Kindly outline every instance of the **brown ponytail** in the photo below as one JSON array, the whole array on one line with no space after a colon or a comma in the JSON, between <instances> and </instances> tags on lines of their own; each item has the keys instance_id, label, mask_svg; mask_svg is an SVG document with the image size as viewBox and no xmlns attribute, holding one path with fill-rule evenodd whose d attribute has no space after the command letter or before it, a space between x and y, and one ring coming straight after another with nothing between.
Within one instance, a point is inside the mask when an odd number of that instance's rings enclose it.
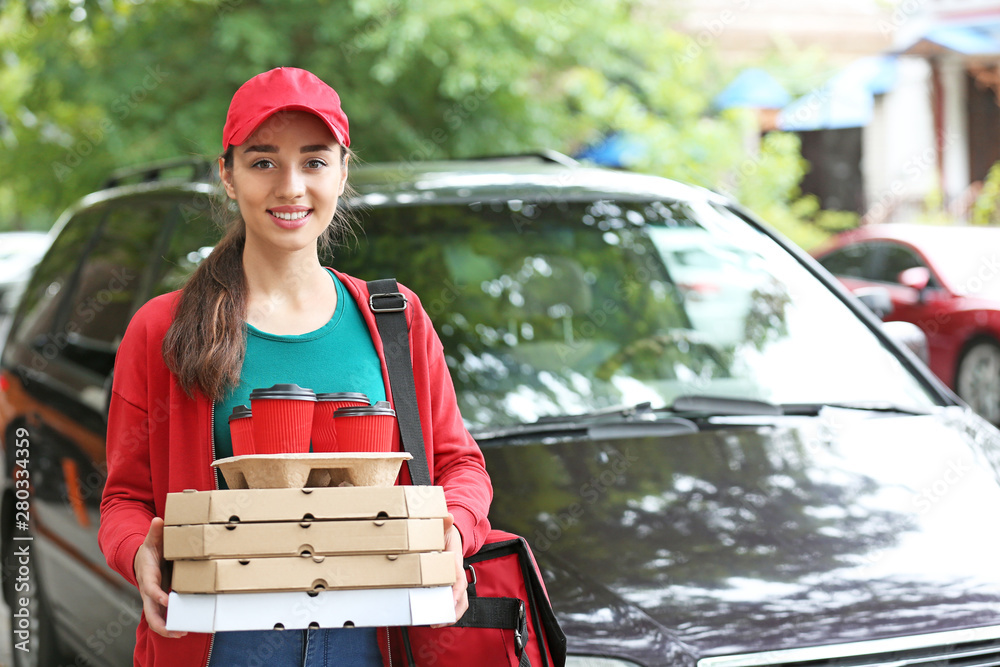
<instances>
[{"instance_id":1,"label":"brown ponytail","mask_svg":"<svg viewBox=\"0 0 1000 667\"><path fill-rule=\"evenodd\" d=\"M196 391L213 400L222 400L226 392L239 384L246 347L245 325L248 297L248 287L243 265L243 252L247 230L241 216L227 222L227 231L209 255L196 269L183 289L173 321L163 341L162 352L167 366L187 394L193 397ZM352 233L354 220L352 212L339 204L334 218L319 240L321 254L328 252L346 235ZM223 156L224 167L231 172L233 164L233 151L231 146ZM356 192L348 184L342 196L342 201L356 198ZM346 166L350 150L342 146L342 164Z\"/></svg>"}]
</instances>

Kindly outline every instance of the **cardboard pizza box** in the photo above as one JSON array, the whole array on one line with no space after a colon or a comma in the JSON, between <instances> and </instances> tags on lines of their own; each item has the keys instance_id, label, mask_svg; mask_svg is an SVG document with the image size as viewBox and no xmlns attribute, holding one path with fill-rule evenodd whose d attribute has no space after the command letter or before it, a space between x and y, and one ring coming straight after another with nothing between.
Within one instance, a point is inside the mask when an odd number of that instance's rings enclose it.
<instances>
[{"instance_id":1,"label":"cardboard pizza box","mask_svg":"<svg viewBox=\"0 0 1000 667\"><path fill-rule=\"evenodd\" d=\"M267 591L311 591L335 589L424 587L454 584L456 576L456 564L454 554L447 552L403 554L289 557L271 557L236 559L180 560L173 561L172 590L182 593L209 593Z\"/></svg>"},{"instance_id":2,"label":"cardboard pizza box","mask_svg":"<svg viewBox=\"0 0 1000 667\"><path fill-rule=\"evenodd\" d=\"M451 586L436 587L340 590L328 590L317 593L283 592L200 594L170 592L166 620L167 629L172 631L207 632L246 630L403 626L451 623L456 621Z\"/></svg>"},{"instance_id":3,"label":"cardboard pizza box","mask_svg":"<svg viewBox=\"0 0 1000 667\"><path fill-rule=\"evenodd\" d=\"M186 559L263 557L268 556L333 555L367 553L377 554L440 551L444 550L444 519L380 519L317 521L177 525L166 526L164 532L164 557L169 560Z\"/></svg>"},{"instance_id":4,"label":"cardboard pizza box","mask_svg":"<svg viewBox=\"0 0 1000 667\"><path fill-rule=\"evenodd\" d=\"M388 487L340 487L261 489L235 489L208 491L187 491L167 494L164 519L166 525L287 521L303 521L348 519L443 518L448 515L443 488L438 486L392 486Z\"/></svg>"}]
</instances>

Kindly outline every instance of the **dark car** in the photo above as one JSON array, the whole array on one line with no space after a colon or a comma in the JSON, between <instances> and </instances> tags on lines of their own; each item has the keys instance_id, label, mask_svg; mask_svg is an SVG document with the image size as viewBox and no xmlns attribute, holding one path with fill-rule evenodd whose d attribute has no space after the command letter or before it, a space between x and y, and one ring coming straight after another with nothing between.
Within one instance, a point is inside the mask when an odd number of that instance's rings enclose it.
<instances>
[{"instance_id":1,"label":"dark car","mask_svg":"<svg viewBox=\"0 0 1000 667\"><path fill-rule=\"evenodd\" d=\"M994 424L1000 424L1000 250L1000 228L990 227L882 224L866 226L842 233L814 252L818 261L853 291L881 288L888 292L892 306L884 320L909 322L921 328L927 339L929 367L976 411Z\"/></svg>"},{"instance_id":2,"label":"dark car","mask_svg":"<svg viewBox=\"0 0 1000 667\"><path fill-rule=\"evenodd\" d=\"M1000 433L966 407L910 353L888 339L878 320L816 263L722 196L659 178L588 168L557 156L368 166L352 172L365 229L329 263L365 279L393 276L418 291L440 334L465 418L483 450L496 489L491 521L530 540L569 641L570 666L760 667L770 665L988 665L1000 662L1000 535L990 520L1000 506ZM5 596L14 613L14 644L26 638L33 653L13 652L20 664L51 664L73 651L92 664L129 665L140 607L136 591L107 567L95 540L105 471L106 408L116 348L131 314L151 296L177 288L210 251L217 232L209 219L218 191L202 164L188 173L152 167L84 199L57 223L58 236L24 292L2 360L0 420L6 467L2 515Z\"/></svg>"}]
</instances>

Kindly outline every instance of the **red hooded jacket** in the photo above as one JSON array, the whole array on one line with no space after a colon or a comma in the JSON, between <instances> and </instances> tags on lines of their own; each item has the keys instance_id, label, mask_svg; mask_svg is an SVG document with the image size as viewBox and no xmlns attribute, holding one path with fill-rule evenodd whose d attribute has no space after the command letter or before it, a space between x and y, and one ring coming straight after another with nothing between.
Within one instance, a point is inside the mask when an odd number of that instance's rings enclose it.
<instances>
[{"instance_id":1,"label":"red hooded jacket","mask_svg":"<svg viewBox=\"0 0 1000 667\"><path fill-rule=\"evenodd\" d=\"M188 397L167 368L162 355L162 341L172 321L180 291L150 299L134 316L118 349L108 423L107 446L108 477L102 498L99 544L110 566L135 586L134 559L154 516L163 516L166 494L187 489L211 490L216 488L212 434L213 402L205 396ZM414 292L400 286L408 301L406 315L419 411L432 483L444 487L448 508L462 537L466 557L480 549L490 528L487 515L493 492L479 447L464 426L440 340ZM208 665L212 634L190 633L179 639L168 639L150 631L144 617L138 626L134 665ZM381 340L369 306L366 282L337 272L339 278L359 305L382 363L382 370L389 400L393 403ZM398 483L412 483L404 465ZM385 629L378 633L385 654Z\"/></svg>"}]
</instances>

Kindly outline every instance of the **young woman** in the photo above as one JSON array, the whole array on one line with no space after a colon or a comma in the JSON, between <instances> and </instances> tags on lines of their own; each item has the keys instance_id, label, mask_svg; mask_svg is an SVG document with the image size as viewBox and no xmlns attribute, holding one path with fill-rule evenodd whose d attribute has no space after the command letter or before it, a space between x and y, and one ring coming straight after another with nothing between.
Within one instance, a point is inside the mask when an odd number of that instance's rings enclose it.
<instances>
[{"instance_id":1,"label":"young woman","mask_svg":"<svg viewBox=\"0 0 1000 667\"><path fill-rule=\"evenodd\" d=\"M211 461L232 455L226 420L232 406L246 403L251 389L292 382L319 392L363 391L373 400L392 400L383 351L371 311L365 282L321 266L318 249L348 229L337 203L347 186L350 139L348 121L335 91L308 71L282 67L251 78L234 94L225 123L219 173L227 196L237 203L240 214L182 291L154 298L136 313L118 350L107 435L108 477L101 505L100 544L110 566L139 589L143 604L135 654L135 665L378 665L387 651L385 629L328 629L301 631L225 632L214 635L166 631L167 597L162 543L166 493L219 488ZM452 520L446 523L445 544L455 557L457 580L453 590L458 617L468 607L461 557L477 552L490 528L486 516L493 492L479 449L463 425L439 339L414 293L401 287L406 296L412 360L429 468L435 485L443 486ZM401 483L410 483L404 466Z\"/></svg>"}]
</instances>

